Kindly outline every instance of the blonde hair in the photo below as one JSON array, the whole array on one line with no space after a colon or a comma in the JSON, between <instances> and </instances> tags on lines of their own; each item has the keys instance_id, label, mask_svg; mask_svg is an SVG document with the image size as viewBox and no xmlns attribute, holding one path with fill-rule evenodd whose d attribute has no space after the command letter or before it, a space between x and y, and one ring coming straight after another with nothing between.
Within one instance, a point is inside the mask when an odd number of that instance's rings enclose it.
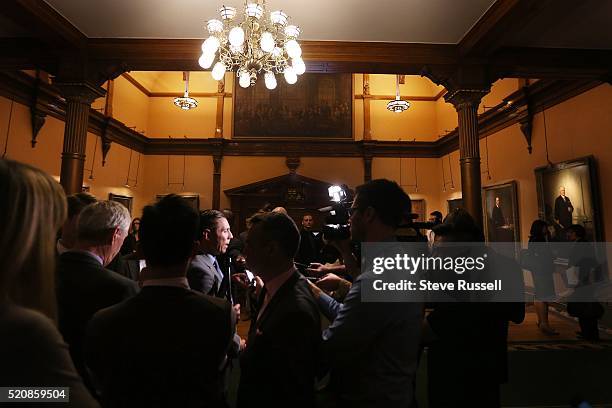
<instances>
[{"instance_id":1,"label":"blonde hair","mask_svg":"<svg viewBox=\"0 0 612 408\"><path fill-rule=\"evenodd\" d=\"M55 320L55 240L57 233L67 214L65 195L60 185L48 175L40 170L31 166L13 161L1 159L0 164L0 243L0 302L11 302L40 311Z\"/></svg>"}]
</instances>

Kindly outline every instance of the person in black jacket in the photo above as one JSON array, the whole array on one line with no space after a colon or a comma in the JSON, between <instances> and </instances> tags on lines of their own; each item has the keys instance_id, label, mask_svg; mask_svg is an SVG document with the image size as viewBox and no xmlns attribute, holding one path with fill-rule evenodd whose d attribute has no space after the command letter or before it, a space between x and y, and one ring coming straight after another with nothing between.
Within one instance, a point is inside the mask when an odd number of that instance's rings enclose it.
<instances>
[{"instance_id":1,"label":"person in black jacket","mask_svg":"<svg viewBox=\"0 0 612 408\"><path fill-rule=\"evenodd\" d=\"M535 289L535 298L534 302L537 318L537 326L545 335L558 335L559 333L550 326L548 316L548 301L555 299L555 291L553 277L554 268L553 255L549 246L550 233L546 222L542 220L535 220L532 224L530 231L528 251L527 249L524 258L525 267L532 273Z\"/></svg>"},{"instance_id":2,"label":"person in black jacket","mask_svg":"<svg viewBox=\"0 0 612 408\"><path fill-rule=\"evenodd\" d=\"M317 350L321 338L319 312L309 289L308 282L296 270L292 260L299 246L299 232L294 222L285 214L273 212L252 217L247 239L245 254L248 266L265 284L259 295L259 307L250 327L246 348L241 358L241 374L237 403L237 407L312 407L314 403L314 383L316 370Z\"/></svg>"},{"instance_id":3,"label":"person in black jacket","mask_svg":"<svg viewBox=\"0 0 612 408\"><path fill-rule=\"evenodd\" d=\"M424 336L428 343L428 384L429 406L433 408L462 407L483 407L492 408L500 406L500 384L505 383L508 377L507 354L507 340L509 320L518 323L523 321L525 313L523 302L510 303L464 302L436 302L425 319ZM484 236L472 217L465 210L457 209L447 216L444 223L433 229L437 238L443 242L484 242ZM522 271L515 261L492 252L488 254L487 265L493 273L500 270L506 271L516 276L505 276L504 285L513 285L513 281L518 280L520 287L522 282ZM443 257L449 255L441 249L435 255ZM456 247L462 251L470 251L470 247ZM522 287L515 292L523 294ZM456 249L450 246L451 251Z\"/></svg>"},{"instance_id":4,"label":"person in black jacket","mask_svg":"<svg viewBox=\"0 0 612 408\"><path fill-rule=\"evenodd\" d=\"M598 265L593 245L586 240L586 230L582 225L574 224L567 228L568 241L574 242L569 259L569 266L578 268L578 282L575 290L580 292L582 297L588 297L588 293L592 290L588 287L594 283L593 277L596 273ZM569 302L567 306L568 313L573 316L578 318L580 329L577 333L578 337L592 341L599 341L599 336L598 319L602 317L604 312L603 306L597 302Z\"/></svg>"},{"instance_id":5,"label":"person in black jacket","mask_svg":"<svg viewBox=\"0 0 612 408\"><path fill-rule=\"evenodd\" d=\"M98 312L93 318L87 331L86 352L87 365L92 371L101 393L103 405L110 407L222 407L226 405L223 390L223 369L227 351L234 334L235 318L231 305L225 300L211 297L189 289L185 273L196 246L198 227L198 214L185 200L175 195L168 195L154 205L145 207L142 218L141 243L147 265L143 272L143 286L141 292L131 299Z\"/></svg>"},{"instance_id":6,"label":"person in black jacket","mask_svg":"<svg viewBox=\"0 0 612 408\"><path fill-rule=\"evenodd\" d=\"M311 214L308 213L303 215L302 220L302 228L300 232L301 237L298 252L294 260L304 266L303 268L307 267L312 263L317 263L321 262L321 250L323 246L322 234L313 230L314 224L314 220Z\"/></svg>"}]
</instances>

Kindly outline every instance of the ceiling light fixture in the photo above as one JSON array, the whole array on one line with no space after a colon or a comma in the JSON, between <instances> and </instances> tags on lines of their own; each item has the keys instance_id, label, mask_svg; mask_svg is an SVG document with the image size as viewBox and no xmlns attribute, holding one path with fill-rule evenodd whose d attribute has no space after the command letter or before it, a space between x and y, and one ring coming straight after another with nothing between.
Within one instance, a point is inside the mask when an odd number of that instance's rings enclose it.
<instances>
[{"instance_id":1,"label":"ceiling light fixture","mask_svg":"<svg viewBox=\"0 0 612 408\"><path fill-rule=\"evenodd\" d=\"M197 107L198 105L197 101L193 98L189 97L189 93L188 89L189 83L189 72L185 71L183 74L183 81L185 81L185 89L183 97L178 97L174 98L174 104L178 107L184 110L189 110Z\"/></svg>"},{"instance_id":2,"label":"ceiling light fixture","mask_svg":"<svg viewBox=\"0 0 612 408\"><path fill-rule=\"evenodd\" d=\"M399 80L399 75L396 75L396 96L395 100L389 101L387 105L387 110L397 113L401 113L405 111L410 107L410 102L403 100L402 101L400 97Z\"/></svg>"},{"instance_id":3,"label":"ceiling light fixture","mask_svg":"<svg viewBox=\"0 0 612 408\"><path fill-rule=\"evenodd\" d=\"M274 11L266 15L266 0L246 0L244 7L244 14L242 21L238 21L236 8L223 5L218 11L222 20L212 19L207 22L207 29L210 35L202 44L203 53L198 62L202 68L208 69L212 66L212 77L218 81L222 79L226 71L235 71L240 87L247 88L255 84L259 73L263 71L266 87L271 90L277 87L276 75L282 74L289 85L297 82L297 76L303 74L306 69L305 64L301 57L302 51L297 41L300 31L297 25L288 25L289 17L283 11Z\"/></svg>"}]
</instances>

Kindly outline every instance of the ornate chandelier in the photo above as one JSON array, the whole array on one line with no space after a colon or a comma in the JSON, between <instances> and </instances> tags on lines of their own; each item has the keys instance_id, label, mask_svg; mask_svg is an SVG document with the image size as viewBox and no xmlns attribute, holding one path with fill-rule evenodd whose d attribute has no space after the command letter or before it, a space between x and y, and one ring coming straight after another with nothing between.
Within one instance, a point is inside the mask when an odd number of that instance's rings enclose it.
<instances>
[{"instance_id":1,"label":"ornate chandelier","mask_svg":"<svg viewBox=\"0 0 612 408\"><path fill-rule=\"evenodd\" d=\"M410 107L410 102L403 100L402 101L400 97L399 82L399 74L396 77L396 96L395 100L389 101L387 105L387 109L393 112L397 113L401 113L405 111Z\"/></svg>"},{"instance_id":2,"label":"ornate chandelier","mask_svg":"<svg viewBox=\"0 0 612 408\"><path fill-rule=\"evenodd\" d=\"M244 14L241 22L236 19L237 11L235 7L223 6L218 10L222 20L213 19L208 21L206 26L210 35L202 44L203 53L198 62L202 68L207 69L217 60L212 70L212 77L218 81L222 79L226 71L236 71L240 87L247 88L255 84L259 73L263 72L266 87L271 90L277 87L276 75L283 74L287 84L295 84L298 76L305 72L305 64L301 57L302 52L297 40L300 33L299 27L287 24L289 17L283 11L274 11L267 15L265 0L246 0L244 8Z\"/></svg>"},{"instance_id":3,"label":"ornate chandelier","mask_svg":"<svg viewBox=\"0 0 612 408\"><path fill-rule=\"evenodd\" d=\"M183 97L178 97L174 98L174 104L178 107L184 110L189 110L198 106L197 101L193 98L189 97L188 85L189 83L189 72L183 72L183 79L185 82L185 89Z\"/></svg>"}]
</instances>

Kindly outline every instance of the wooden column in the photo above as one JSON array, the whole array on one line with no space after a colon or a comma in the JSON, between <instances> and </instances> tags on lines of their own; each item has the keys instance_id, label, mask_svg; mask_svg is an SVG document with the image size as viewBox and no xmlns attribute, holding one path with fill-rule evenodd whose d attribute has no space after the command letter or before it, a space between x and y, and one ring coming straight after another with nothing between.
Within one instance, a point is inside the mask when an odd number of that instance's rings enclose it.
<instances>
[{"instance_id":1,"label":"wooden column","mask_svg":"<svg viewBox=\"0 0 612 408\"><path fill-rule=\"evenodd\" d=\"M223 119L224 109L225 87L225 77L218 82L217 106L216 115L215 138L223 138Z\"/></svg>"},{"instance_id":2,"label":"wooden column","mask_svg":"<svg viewBox=\"0 0 612 408\"><path fill-rule=\"evenodd\" d=\"M371 128L371 124L370 105L371 98L369 82L369 74L363 74L363 107L364 121L363 140L372 140Z\"/></svg>"},{"instance_id":3,"label":"wooden column","mask_svg":"<svg viewBox=\"0 0 612 408\"><path fill-rule=\"evenodd\" d=\"M114 86L114 80L110 79L107 83L107 92L105 101L104 114L104 115L109 117L113 117L113 108Z\"/></svg>"},{"instance_id":4,"label":"wooden column","mask_svg":"<svg viewBox=\"0 0 612 408\"><path fill-rule=\"evenodd\" d=\"M56 84L59 89L61 94L66 100L66 114L64 138L61 168L60 181L67 195L80 192L82 188L88 122L90 107L93 100L104 95L105 91L103 88L84 82L60 82Z\"/></svg>"},{"instance_id":5,"label":"wooden column","mask_svg":"<svg viewBox=\"0 0 612 408\"><path fill-rule=\"evenodd\" d=\"M477 111L481 99L488 91L488 89L460 89L447 94L446 101L453 104L458 114L458 125L462 195L464 208L473 216L477 224L482 228L483 216L482 209L481 186L480 154L479 149L479 135Z\"/></svg>"},{"instance_id":6,"label":"wooden column","mask_svg":"<svg viewBox=\"0 0 612 408\"><path fill-rule=\"evenodd\" d=\"M221 168L223 156L220 154L213 154L213 163L214 167L213 172L213 184L212 209L220 209L220 199L221 177Z\"/></svg>"},{"instance_id":7,"label":"wooden column","mask_svg":"<svg viewBox=\"0 0 612 408\"><path fill-rule=\"evenodd\" d=\"M366 183L372 180L372 162L373 158L372 155L366 155L363 157L364 165L364 183Z\"/></svg>"}]
</instances>

